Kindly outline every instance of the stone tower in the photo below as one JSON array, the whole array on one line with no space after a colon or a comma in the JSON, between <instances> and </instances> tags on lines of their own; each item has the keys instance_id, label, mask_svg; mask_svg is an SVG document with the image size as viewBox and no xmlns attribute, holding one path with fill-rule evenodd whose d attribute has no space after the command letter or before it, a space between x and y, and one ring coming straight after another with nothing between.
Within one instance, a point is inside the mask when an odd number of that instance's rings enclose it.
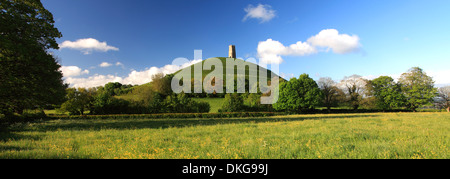
<instances>
[{"instance_id":1,"label":"stone tower","mask_svg":"<svg viewBox=\"0 0 450 179\"><path fill-rule=\"evenodd\" d=\"M229 53L228 57L231 58L236 58L236 54L235 45L230 45L229 48Z\"/></svg>"}]
</instances>

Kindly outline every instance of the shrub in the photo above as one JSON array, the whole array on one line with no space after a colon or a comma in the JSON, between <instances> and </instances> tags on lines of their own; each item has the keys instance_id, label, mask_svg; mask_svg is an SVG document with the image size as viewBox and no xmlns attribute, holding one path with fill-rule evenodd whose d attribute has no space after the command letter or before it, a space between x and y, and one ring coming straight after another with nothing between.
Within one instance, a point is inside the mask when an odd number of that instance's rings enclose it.
<instances>
[{"instance_id":1,"label":"shrub","mask_svg":"<svg viewBox=\"0 0 450 179\"><path fill-rule=\"evenodd\" d=\"M236 93L232 93L234 94L226 94L225 96L224 103L221 109L219 109L219 112L240 112L245 110L244 102L240 95Z\"/></svg>"},{"instance_id":2,"label":"shrub","mask_svg":"<svg viewBox=\"0 0 450 179\"><path fill-rule=\"evenodd\" d=\"M183 93L179 94L173 94L169 96L164 100L163 105L164 103L165 112L170 113L206 113L210 111L210 107L209 103L203 102L198 102L194 101L186 95Z\"/></svg>"}]
</instances>

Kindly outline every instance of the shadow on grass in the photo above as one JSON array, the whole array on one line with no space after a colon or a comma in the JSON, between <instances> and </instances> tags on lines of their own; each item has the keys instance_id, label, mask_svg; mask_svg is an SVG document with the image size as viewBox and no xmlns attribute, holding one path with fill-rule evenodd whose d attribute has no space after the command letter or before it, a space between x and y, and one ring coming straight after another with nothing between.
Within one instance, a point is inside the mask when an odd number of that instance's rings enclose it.
<instances>
[{"instance_id":1,"label":"shadow on grass","mask_svg":"<svg viewBox=\"0 0 450 179\"><path fill-rule=\"evenodd\" d=\"M178 128L201 126L209 126L227 124L242 124L249 123L253 124L257 123L276 122L285 122L311 120L332 119L371 117L376 117L380 115L363 115L357 114L351 115L340 115L318 116L282 116L276 117L254 118L237 118L215 119L122 119L124 120L118 119L110 120L106 119L96 120L61 120L46 122L42 123L39 127L28 130L45 132L48 131L65 130L69 131L84 130L94 131L110 129L120 130L137 129L155 129Z\"/></svg>"},{"instance_id":2,"label":"shadow on grass","mask_svg":"<svg viewBox=\"0 0 450 179\"><path fill-rule=\"evenodd\" d=\"M1 132L0 135L0 142L3 143L7 143L13 141L30 140L34 141L39 140L42 138L41 135L26 135L8 132ZM30 150L33 148L25 147L20 147L16 146L6 145L1 144L0 147L0 152L9 151L21 151Z\"/></svg>"}]
</instances>

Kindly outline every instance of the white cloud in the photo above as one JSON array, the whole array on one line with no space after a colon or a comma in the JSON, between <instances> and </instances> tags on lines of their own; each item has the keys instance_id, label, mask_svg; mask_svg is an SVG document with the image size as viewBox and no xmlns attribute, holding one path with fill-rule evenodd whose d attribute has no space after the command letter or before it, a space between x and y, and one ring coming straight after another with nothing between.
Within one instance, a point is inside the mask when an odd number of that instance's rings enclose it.
<instances>
[{"instance_id":1,"label":"white cloud","mask_svg":"<svg viewBox=\"0 0 450 179\"><path fill-rule=\"evenodd\" d=\"M152 76L159 73L163 73L165 75L174 73L184 68L200 62L203 60L193 60L189 62L181 65L164 65L166 66L160 68L156 67L152 67L147 69L143 71L138 71L134 70L129 74L127 78L125 78L123 82L124 84L128 84L139 85L147 83L152 81L151 80Z\"/></svg>"},{"instance_id":2,"label":"white cloud","mask_svg":"<svg viewBox=\"0 0 450 179\"><path fill-rule=\"evenodd\" d=\"M360 46L359 40L360 40L358 36L356 35L339 34L339 32L335 29L325 29L327 30L323 30L318 34L308 39L307 42L313 46L320 47L322 47L333 50L334 53L340 54L344 54L354 52L358 50Z\"/></svg>"},{"instance_id":3,"label":"white cloud","mask_svg":"<svg viewBox=\"0 0 450 179\"><path fill-rule=\"evenodd\" d=\"M119 66L125 66L120 62L118 62L114 65Z\"/></svg>"},{"instance_id":4,"label":"white cloud","mask_svg":"<svg viewBox=\"0 0 450 179\"><path fill-rule=\"evenodd\" d=\"M265 5L259 4L256 6L250 5L249 6L243 10L247 13L246 15L243 19L243 21L245 21L249 18L259 19L261 24L262 23L269 21L275 17L276 15L276 11L272 9L273 8L269 5Z\"/></svg>"},{"instance_id":5,"label":"white cloud","mask_svg":"<svg viewBox=\"0 0 450 179\"><path fill-rule=\"evenodd\" d=\"M268 39L265 41L259 42L257 49L259 58L261 62L269 64L279 64L283 62L282 56L304 56L309 55L320 52L322 50L319 48L326 48L327 52L330 48L334 53L341 54L354 52L358 50L360 46L359 37L355 35L351 36L346 34L339 34L338 30L332 29L328 29L320 31L320 33L310 38L305 42L298 41L297 43L287 46L283 45L281 42L270 39Z\"/></svg>"},{"instance_id":6,"label":"white cloud","mask_svg":"<svg viewBox=\"0 0 450 179\"><path fill-rule=\"evenodd\" d=\"M82 87L86 87L86 88L102 86L110 82L122 82L123 80L123 78L117 76L111 75L101 75L95 74L95 75L85 78L74 78L70 77L65 79L65 82L70 84L71 87L76 87L74 88Z\"/></svg>"},{"instance_id":7,"label":"white cloud","mask_svg":"<svg viewBox=\"0 0 450 179\"><path fill-rule=\"evenodd\" d=\"M109 67L113 65L111 63L103 62L98 66L105 68L105 67Z\"/></svg>"},{"instance_id":8,"label":"white cloud","mask_svg":"<svg viewBox=\"0 0 450 179\"><path fill-rule=\"evenodd\" d=\"M83 70L80 68L76 66L63 66L59 69L62 71L64 77L71 77L78 76L86 74L89 74L89 71L87 70Z\"/></svg>"},{"instance_id":9,"label":"white cloud","mask_svg":"<svg viewBox=\"0 0 450 179\"><path fill-rule=\"evenodd\" d=\"M426 71L427 75L433 77L433 79L435 82L436 86L443 86L450 85L450 70L443 70L439 71Z\"/></svg>"},{"instance_id":10,"label":"white cloud","mask_svg":"<svg viewBox=\"0 0 450 179\"><path fill-rule=\"evenodd\" d=\"M281 56L303 56L311 54L316 53L316 49L307 43L303 42L298 42L287 47L278 41L275 41L271 39L261 42L259 42L257 50L259 58L262 63L273 64L279 64L283 62L283 60Z\"/></svg>"},{"instance_id":11,"label":"white cloud","mask_svg":"<svg viewBox=\"0 0 450 179\"><path fill-rule=\"evenodd\" d=\"M70 84L71 87L93 87L102 86L110 82L119 82L123 84L128 84L139 85L147 83L151 81L152 76L156 74L161 73L166 74L164 75L170 74L189 66L202 61L203 60L193 60L181 65L166 65L160 68L156 67L151 67L146 69L142 71L133 70L127 77L121 77L113 75L100 75L96 74L92 76L85 78L74 78L70 77L65 79L65 82Z\"/></svg>"},{"instance_id":12,"label":"white cloud","mask_svg":"<svg viewBox=\"0 0 450 179\"><path fill-rule=\"evenodd\" d=\"M73 41L65 41L61 44L59 46L61 49L66 48L78 50L84 53L85 55L90 54L94 51L105 52L112 50L113 51L117 51L120 49L119 48L107 45L107 43L105 42L100 42L97 40L92 38L88 38L86 39L80 39L76 41L72 42Z\"/></svg>"}]
</instances>

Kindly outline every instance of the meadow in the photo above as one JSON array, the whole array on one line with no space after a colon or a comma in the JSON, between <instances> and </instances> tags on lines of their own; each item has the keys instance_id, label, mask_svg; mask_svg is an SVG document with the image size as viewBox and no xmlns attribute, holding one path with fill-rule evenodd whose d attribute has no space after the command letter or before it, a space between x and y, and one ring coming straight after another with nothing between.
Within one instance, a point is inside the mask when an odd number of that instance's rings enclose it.
<instances>
[{"instance_id":1,"label":"meadow","mask_svg":"<svg viewBox=\"0 0 450 179\"><path fill-rule=\"evenodd\" d=\"M210 113L216 113L221 109L224 102L224 98L191 98L195 101L200 102L206 102L210 104Z\"/></svg>"},{"instance_id":2,"label":"meadow","mask_svg":"<svg viewBox=\"0 0 450 179\"><path fill-rule=\"evenodd\" d=\"M259 118L207 119L119 119L59 120L41 121L33 123L15 125L0 133L0 158L13 158L76 159L80 158L125 159L135 158L140 159L311 159L417 159L450 158L450 113L423 113L381 113L347 114L291 115Z\"/></svg>"}]
</instances>

